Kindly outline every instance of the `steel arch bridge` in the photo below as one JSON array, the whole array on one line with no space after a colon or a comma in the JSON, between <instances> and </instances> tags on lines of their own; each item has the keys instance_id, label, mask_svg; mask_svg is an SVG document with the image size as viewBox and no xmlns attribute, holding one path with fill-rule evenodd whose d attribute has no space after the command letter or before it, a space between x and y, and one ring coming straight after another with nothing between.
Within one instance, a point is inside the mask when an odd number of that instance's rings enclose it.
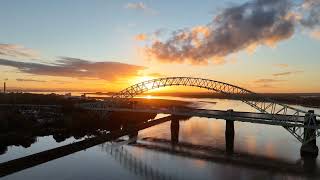
<instances>
[{"instance_id":1,"label":"steel arch bridge","mask_svg":"<svg viewBox=\"0 0 320 180\"><path fill-rule=\"evenodd\" d=\"M234 85L219 81L201 78L187 77L166 77L162 78L153 79L141 82L133 85L111 96L111 100L102 102L95 103L91 103L81 104L83 108L91 110L98 109L104 109L107 111L109 106L114 106L118 102L125 101L129 100L134 97L150 90L159 88L163 87L174 86L187 86L203 88L212 91L224 94L229 96L240 100L254 108L260 112L271 115L273 121L291 121L302 124L300 120L299 122L299 117L304 116L310 119L309 124L306 124L307 128L313 129L317 132L311 137L306 139L303 127L299 127L291 126L293 127L282 126L287 130L302 143L308 142L314 139L320 135L319 129L316 128L317 124L316 120L319 115L289 106L285 104L277 102L273 100L268 97L258 94L246 89ZM281 119L279 115L284 115L290 118Z\"/></svg>"}]
</instances>

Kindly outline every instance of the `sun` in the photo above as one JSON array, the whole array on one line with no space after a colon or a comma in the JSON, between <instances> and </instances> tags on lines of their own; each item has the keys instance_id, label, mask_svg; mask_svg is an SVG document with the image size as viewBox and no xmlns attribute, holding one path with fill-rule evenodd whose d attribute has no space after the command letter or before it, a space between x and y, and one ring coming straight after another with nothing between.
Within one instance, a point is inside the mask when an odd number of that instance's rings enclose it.
<instances>
[{"instance_id":1,"label":"sun","mask_svg":"<svg viewBox=\"0 0 320 180\"><path fill-rule=\"evenodd\" d=\"M155 78L151 76L139 76L137 77L136 77L131 80L132 84L134 84L145 81L150 80Z\"/></svg>"}]
</instances>

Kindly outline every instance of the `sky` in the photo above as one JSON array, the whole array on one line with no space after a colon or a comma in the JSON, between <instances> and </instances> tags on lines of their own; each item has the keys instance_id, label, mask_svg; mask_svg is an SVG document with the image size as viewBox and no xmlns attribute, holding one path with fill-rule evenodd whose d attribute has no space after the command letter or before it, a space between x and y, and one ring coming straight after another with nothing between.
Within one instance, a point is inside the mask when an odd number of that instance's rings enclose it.
<instances>
[{"instance_id":1,"label":"sky","mask_svg":"<svg viewBox=\"0 0 320 180\"><path fill-rule=\"evenodd\" d=\"M16 90L32 91L36 90L47 91L57 90L66 91L118 91L138 82L154 78L174 76L188 76L206 78L225 82L258 92L320 92L319 70L320 64L319 56L320 46L320 0L223 0L219 1L203 0L192 1L154 0L137 1L123 0L54 0L30 0L26 1L16 0L0 0L0 77L6 82L9 89ZM194 89L188 89L170 88L175 91L199 91Z\"/></svg>"}]
</instances>

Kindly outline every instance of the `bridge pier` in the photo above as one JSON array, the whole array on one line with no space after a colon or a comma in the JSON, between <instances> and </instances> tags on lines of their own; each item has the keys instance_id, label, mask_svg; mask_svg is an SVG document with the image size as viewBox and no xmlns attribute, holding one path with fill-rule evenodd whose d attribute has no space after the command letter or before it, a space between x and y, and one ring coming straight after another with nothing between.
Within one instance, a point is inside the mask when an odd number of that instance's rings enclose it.
<instances>
[{"instance_id":1,"label":"bridge pier","mask_svg":"<svg viewBox=\"0 0 320 180\"><path fill-rule=\"evenodd\" d=\"M129 140L130 142L127 144L133 144L137 143L138 133L138 131L133 131L128 134ZM134 128L137 126L132 122L128 122L127 127L125 127L129 130Z\"/></svg>"},{"instance_id":2,"label":"bridge pier","mask_svg":"<svg viewBox=\"0 0 320 180\"><path fill-rule=\"evenodd\" d=\"M134 131L136 132L133 132L128 135L129 137L129 139L130 143L128 144L133 144L137 143L138 133L138 131Z\"/></svg>"},{"instance_id":3,"label":"bridge pier","mask_svg":"<svg viewBox=\"0 0 320 180\"><path fill-rule=\"evenodd\" d=\"M174 145L178 144L179 140L179 129L180 125L179 124L179 120L175 119L172 119L171 122L171 127L170 125L171 133L171 141L172 145Z\"/></svg>"},{"instance_id":4,"label":"bridge pier","mask_svg":"<svg viewBox=\"0 0 320 180\"><path fill-rule=\"evenodd\" d=\"M232 117L231 118L233 110L231 109L228 110L229 116L230 117L226 119L225 137L226 150L227 154L232 154L234 151L234 121Z\"/></svg>"},{"instance_id":5,"label":"bridge pier","mask_svg":"<svg viewBox=\"0 0 320 180\"><path fill-rule=\"evenodd\" d=\"M316 144L316 129L304 128L304 141L305 141L301 147L300 152L301 156L304 157L317 157L318 155L318 147ZM313 110L309 110L305 115L304 125L309 126L313 126L317 125L316 118L314 115L314 111ZM310 140L311 139L313 140Z\"/></svg>"}]
</instances>

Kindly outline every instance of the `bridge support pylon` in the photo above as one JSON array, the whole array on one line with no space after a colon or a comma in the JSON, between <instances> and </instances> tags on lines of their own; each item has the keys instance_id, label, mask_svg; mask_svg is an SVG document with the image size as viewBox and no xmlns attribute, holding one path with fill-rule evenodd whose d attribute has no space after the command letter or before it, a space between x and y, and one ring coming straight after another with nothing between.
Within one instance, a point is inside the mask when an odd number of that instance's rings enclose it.
<instances>
[{"instance_id":1,"label":"bridge support pylon","mask_svg":"<svg viewBox=\"0 0 320 180\"><path fill-rule=\"evenodd\" d=\"M304 131L304 142L301 147L300 152L300 153L302 157L316 157L318 156L318 152L319 150L317 145L316 144L316 129L306 128L305 126ZM305 115L304 125L307 126L315 126L317 125L316 118L314 115L314 111L313 110L309 110Z\"/></svg>"},{"instance_id":2,"label":"bridge support pylon","mask_svg":"<svg viewBox=\"0 0 320 180\"><path fill-rule=\"evenodd\" d=\"M130 131L129 135L128 133L129 141L131 141L127 144L136 144L137 142L138 135L138 131ZM131 130L131 129L136 127L136 125L132 122L128 122L127 127L125 127L129 130Z\"/></svg>"},{"instance_id":3,"label":"bridge support pylon","mask_svg":"<svg viewBox=\"0 0 320 180\"><path fill-rule=\"evenodd\" d=\"M234 151L234 132L235 134L234 127L234 121L232 117L233 110L231 109L228 110L229 116L230 117L226 119L225 137L226 150L227 154L232 154Z\"/></svg>"},{"instance_id":4,"label":"bridge support pylon","mask_svg":"<svg viewBox=\"0 0 320 180\"><path fill-rule=\"evenodd\" d=\"M172 145L174 145L178 144L179 140L179 129L180 125L179 124L179 120L177 119L172 119L171 122L171 127L170 125L171 133L171 141Z\"/></svg>"},{"instance_id":5,"label":"bridge support pylon","mask_svg":"<svg viewBox=\"0 0 320 180\"><path fill-rule=\"evenodd\" d=\"M133 144L137 143L138 133L138 131L134 131L136 132L133 132L128 135L129 137L130 143L128 144Z\"/></svg>"}]
</instances>

